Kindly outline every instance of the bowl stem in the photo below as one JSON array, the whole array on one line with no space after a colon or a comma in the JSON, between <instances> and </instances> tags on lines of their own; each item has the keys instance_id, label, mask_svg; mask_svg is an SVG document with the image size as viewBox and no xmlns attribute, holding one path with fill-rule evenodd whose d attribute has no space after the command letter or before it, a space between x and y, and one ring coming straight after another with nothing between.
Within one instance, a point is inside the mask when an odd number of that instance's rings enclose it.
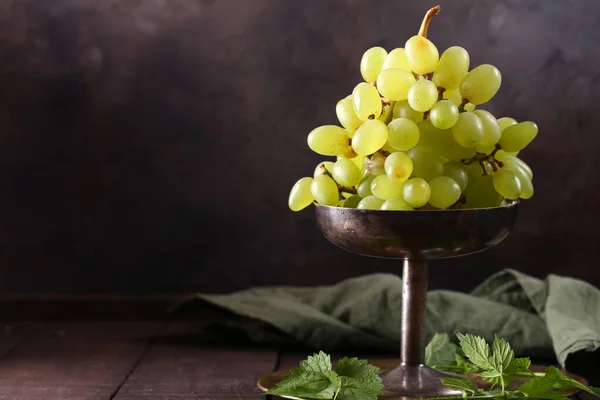
<instances>
[{"instance_id":1,"label":"bowl stem","mask_svg":"<svg viewBox=\"0 0 600 400\"><path fill-rule=\"evenodd\" d=\"M428 280L426 260L410 260L406 259L403 264L401 334L401 352L400 356L402 365L413 366L423 365L424 361L424 352L426 331L427 299Z\"/></svg>"}]
</instances>

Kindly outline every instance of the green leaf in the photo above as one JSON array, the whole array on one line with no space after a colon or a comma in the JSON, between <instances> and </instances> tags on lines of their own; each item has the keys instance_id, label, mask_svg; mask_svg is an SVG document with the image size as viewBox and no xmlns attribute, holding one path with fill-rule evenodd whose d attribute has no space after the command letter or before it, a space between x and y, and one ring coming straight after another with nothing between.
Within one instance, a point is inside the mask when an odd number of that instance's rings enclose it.
<instances>
[{"instance_id":1,"label":"green leaf","mask_svg":"<svg viewBox=\"0 0 600 400\"><path fill-rule=\"evenodd\" d=\"M492 347L493 351L493 356L490 361L494 365L494 369L500 372L507 370L514 358L514 353L509 345L505 339L500 338L496 335L494 339Z\"/></svg>"},{"instance_id":2,"label":"green leaf","mask_svg":"<svg viewBox=\"0 0 600 400\"><path fill-rule=\"evenodd\" d=\"M455 364L458 346L450 341L449 335L446 333L436 333L427 345L425 349L425 364L430 366L443 365L453 365Z\"/></svg>"},{"instance_id":3,"label":"green leaf","mask_svg":"<svg viewBox=\"0 0 600 400\"><path fill-rule=\"evenodd\" d=\"M351 358L345 357L340 359L336 367L336 371L337 375L352 378L367 378L376 375L381 372L380 368L376 367L372 365L366 360L360 360L357 358Z\"/></svg>"},{"instance_id":4,"label":"green leaf","mask_svg":"<svg viewBox=\"0 0 600 400\"><path fill-rule=\"evenodd\" d=\"M321 350L318 354L316 353L304 360L300 362L300 368L306 371L320 372L324 372L332 370L332 365L331 361L330 356L322 351Z\"/></svg>"},{"instance_id":5,"label":"green leaf","mask_svg":"<svg viewBox=\"0 0 600 400\"><path fill-rule=\"evenodd\" d=\"M552 381L555 389L577 388L593 395L600 397L600 393L589 387L583 384L578 381L568 377L561 373L559 369L553 366L547 368L544 378Z\"/></svg>"},{"instance_id":6,"label":"green leaf","mask_svg":"<svg viewBox=\"0 0 600 400\"><path fill-rule=\"evenodd\" d=\"M492 384L493 386L498 385L502 386L503 389L510 384L512 378L508 374L493 370L484 371L479 373L479 377L484 380Z\"/></svg>"},{"instance_id":7,"label":"green leaf","mask_svg":"<svg viewBox=\"0 0 600 400\"><path fill-rule=\"evenodd\" d=\"M282 396L291 396L310 399L321 400L376 400L383 387L382 380L379 375L380 369L370 364L365 360L344 357L338 363L335 371L331 370L331 361L330 356L321 351L300 362L300 366L291 370L283 376L283 380L265 393Z\"/></svg>"},{"instance_id":8,"label":"green leaf","mask_svg":"<svg viewBox=\"0 0 600 400\"><path fill-rule=\"evenodd\" d=\"M321 400L332 399L340 387L333 383L328 373L308 371L302 371L299 367L292 373L286 374L281 382L266 392L267 394L280 395L284 395ZM334 371L327 371L330 373Z\"/></svg>"},{"instance_id":9,"label":"green leaf","mask_svg":"<svg viewBox=\"0 0 600 400\"><path fill-rule=\"evenodd\" d=\"M466 375L472 372L475 372L479 370L479 368L467 362L466 361L461 355L457 354L456 355L455 357L456 361L456 365L462 369L462 374Z\"/></svg>"},{"instance_id":10,"label":"green leaf","mask_svg":"<svg viewBox=\"0 0 600 400\"><path fill-rule=\"evenodd\" d=\"M591 385L589 388L594 394L595 395L598 397L600 397L600 388L595 387L591 387Z\"/></svg>"},{"instance_id":11,"label":"green leaf","mask_svg":"<svg viewBox=\"0 0 600 400\"><path fill-rule=\"evenodd\" d=\"M514 359L512 365L514 365L515 371L518 372L528 371L531 365L531 360L527 357L525 358L518 358Z\"/></svg>"},{"instance_id":12,"label":"green leaf","mask_svg":"<svg viewBox=\"0 0 600 400\"><path fill-rule=\"evenodd\" d=\"M554 380L543 377L538 377L530 380L524 383L519 387L519 391L523 393L527 397L538 399L559 400L564 400L566 397L564 393L556 392L553 387L554 385Z\"/></svg>"},{"instance_id":13,"label":"green leaf","mask_svg":"<svg viewBox=\"0 0 600 400\"><path fill-rule=\"evenodd\" d=\"M460 333L457 333L461 348L468 360L476 366L484 370L494 369L494 366L490 362L490 351L489 346L483 338L468 334L464 335Z\"/></svg>"},{"instance_id":14,"label":"green leaf","mask_svg":"<svg viewBox=\"0 0 600 400\"><path fill-rule=\"evenodd\" d=\"M442 378L441 380L444 385L452 389L468 393L474 394L475 390L473 381L456 378Z\"/></svg>"},{"instance_id":15,"label":"green leaf","mask_svg":"<svg viewBox=\"0 0 600 400\"><path fill-rule=\"evenodd\" d=\"M376 400L381 393L383 387L381 379L378 375L372 375L365 378L352 378L344 376L341 377L342 382L342 386L337 395L336 400Z\"/></svg>"},{"instance_id":16,"label":"green leaf","mask_svg":"<svg viewBox=\"0 0 600 400\"><path fill-rule=\"evenodd\" d=\"M335 371L328 371L324 373L328 378L333 385L338 388L341 388L342 385L341 378Z\"/></svg>"},{"instance_id":17,"label":"green leaf","mask_svg":"<svg viewBox=\"0 0 600 400\"><path fill-rule=\"evenodd\" d=\"M380 394L383 387L382 380L378 373L382 372L379 368L369 364L367 360L360 360L356 358L345 358L340 359L336 367L336 372L341 378L341 388L335 400L376 400Z\"/></svg>"}]
</instances>

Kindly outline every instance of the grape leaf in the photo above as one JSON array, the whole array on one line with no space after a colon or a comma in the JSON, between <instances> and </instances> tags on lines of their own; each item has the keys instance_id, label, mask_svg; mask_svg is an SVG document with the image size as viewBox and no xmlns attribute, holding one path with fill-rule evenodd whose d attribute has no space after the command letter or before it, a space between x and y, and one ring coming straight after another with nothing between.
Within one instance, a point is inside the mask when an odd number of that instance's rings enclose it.
<instances>
[{"instance_id":1,"label":"grape leaf","mask_svg":"<svg viewBox=\"0 0 600 400\"><path fill-rule=\"evenodd\" d=\"M376 400L380 393L383 386L381 377L378 375L381 370L364 360L344 357L338 363L335 371L331 370L331 357L322 351L300 362L300 366L291 370L283 376L283 381L265 393L283 396L291 396L319 400L330 400L334 398L338 400Z\"/></svg>"},{"instance_id":2,"label":"grape leaf","mask_svg":"<svg viewBox=\"0 0 600 400\"><path fill-rule=\"evenodd\" d=\"M300 362L300 368L306 371L323 372L332 370L332 365L331 361L330 356L322 351L321 350L318 354L316 353L304 360Z\"/></svg>"},{"instance_id":3,"label":"grape leaf","mask_svg":"<svg viewBox=\"0 0 600 400\"><path fill-rule=\"evenodd\" d=\"M547 368L545 375L545 378L552 381L555 389L577 388L593 395L600 397L600 393L594 388L590 388L576 380L562 374L559 369L553 366Z\"/></svg>"},{"instance_id":4,"label":"grape leaf","mask_svg":"<svg viewBox=\"0 0 600 400\"><path fill-rule=\"evenodd\" d=\"M360 360L356 358L345 358L340 359L336 367L336 372L341 378L341 388L335 400L375 400L379 395L383 386L381 377L378 375L381 370L379 368L369 364L367 360Z\"/></svg>"},{"instance_id":5,"label":"grape leaf","mask_svg":"<svg viewBox=\"0 0 600 400\"><path fill-rule=\"evenodd\" d=\"M523 357L525 358L515 358L512 363L511 365L515 368L515 372L519 372L528 371L531 365L531 360L527 357Z\"/></svg>"},{"instance_id":6,"label":"grape leaf","mask_svg":"<svg viewBox=\"0 0 600 400\"><path fill-rule=\"evenodd\" d=\"M467 362L464 358L464 357L459 354L456 354L455 357L456 361L456 365L461 368L462 368L462 373L465 375L469 374L470 372L474 372L479 370L479 368Z\"/></svg>"},{"instance_id":7,"label":"grape leaf","mask_svg":"<svg viewBox=\"0 0 600 400\"><path fill-rule=\"evenodd\" d=\"M293 373L286 374L283 380L275 386L267 391L266 394L281 395L288 395L303 398L307 398L319 400L332 399L340 386L331 381L336 379L330 374L321 372L305 371L298 367ZM335 374L332 370L326 372Z\"/></svg>"},{"instance_id":8,"label":"grape leaf","mask_svg":"<svg viewBox=\"0 0 600 400\"><path fill-rule=\"evenodd\" d=\"M476 366L484 370L493 370L494 366L490 362L490 351L489 346L483 338L468 334L464 335L460 333L457 333L461 348L468 360Z\"/></svg>"},{"instance_id":9,"label":"grape leaf","mask_svg":"<svg viewBox=\"0 0 600 400\"><path fill-rule=\"evenodd\" d=\"M441 380L444 385L452 389L464 392L473 394L475 392L474 383L471 381L458 378L442 378Z\"/></svg>"},{"instance_id":10,"label":"grape leaf","mask_svg":"<svg viewBox=\"0 0 600 400\"><path fill-rule=\"evenodd\" d=\"M494 339L492 347L493 351L493 356L490 360L496 370L500 372L507 370L514 358L514 353L510 346L505 339L500 338L496 335Z\"/></svg>"},{"instance_id":11,"label":"grape leaf","mask_svg":"<svg viewBox=\"0 0 600 400\"><path fill-rule=\"evenodd\" d=\"M510 375L506 374L506 373L495 370L486 370L488 371L483 371L478 374L480 378L492 384L492 386L499 385L503 388L510 384L511 379Z\"/></svg>"},{"instance_id":12,"label":"grape leaf","mask_svg":"<svg viewBox=\"0 0 600 400\"><path fill-rule=\"evenodd\" d=\"M450 341L449 335L446 333L436 333L427 345L425 349L425 364L432 366L454 365L456 362L456 358L458 346Z\"/></svg>"},{"instance_id":13,"label":"grape leaf","mask_svg":"<svg viewBox=\"0 0 600 400\"><path fill-rule=\"evenodd\" d=\"M538 399L559 400L563 400L567 398L565 394L554 391L554 380L543 377L536 377L520 385L519 390L528 397Z\"/></svg>"},{"instance_id":14,"label":"grape leaf","mask_svg":"<svg viewBox=\"0 0 600 400\"><path fill-rule=\"evenodd\" d=\"M363 378L350 378L345 376L341 376L342 386L337 395L336 400L376 400L381 392L381 388L383 387L381 379L378 375L373 375Z\"/></svg>"},{"instance_id":15,"label":"grape leaf","mask_svg":"<svg viewBox=\"0 0 600 400\"><path fill-rule=\"evenodd\" d=\"M345 357L340 359L336 367L336 372L339 376L343 377L347 377L357 379L370 378L368 377L375 376L382 371L377 367L372 365L366 360L360 360L357 358L351 358Z\"/></svg>"}]
</instances>

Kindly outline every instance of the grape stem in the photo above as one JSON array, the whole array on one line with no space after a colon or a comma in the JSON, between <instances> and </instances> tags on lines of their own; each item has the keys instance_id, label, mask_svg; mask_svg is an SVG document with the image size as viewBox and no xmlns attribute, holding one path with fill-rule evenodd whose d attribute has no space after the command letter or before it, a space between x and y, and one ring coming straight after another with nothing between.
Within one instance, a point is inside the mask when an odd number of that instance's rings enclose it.
<instances>
[{"instance_id":1,"label":"grape stem","mask_svg":"<svg viewBox=\"0 0 600 400\"><path fill-rule=\"evenodd\" d=\"M458 108L459 112L465 112L465 108L464 110L465 105L469 103L469 100L464 98L463 98L461 102L461 103Z\"/></svg>"},{"instance_id":2,"label":"grape stem","mask_svg":"<svg viewBox=\"0 0 600 400\"><path fill-rule=\"evenodd\" d=\"M437 15L440 11L440 6L438 5L428 10L423 20L419 30L418 35L426 38L429 25L433 17L433 16Z\"/></svg>"},{"instance_id":3,"label":"grape stem","mask_svg":"<svg viewBox=\"0 0 600 400\"><path fill-rule=\"evenodd\" d=\"M328 176L335 182L338 187L339 195L341 201L343 199L342 192L348 193L351 194L357 194L357 188L353 187L347 187L339 184L333 177L330 171L323 165L321 165L324 171L324 175Z\"/></svg>"},{"instance_id":4,"label":"grape stem","mask_svg":"<svg viewBox=\"0 0 600 400\"><path fill-rule=\"evenodd\" d=\"M444 87L438 87L438 101L439 101L443 100L443 95L446 90Z\"/></svg>"},{"instance_id":5,"label":"grape stem","mask_svg":"<svg viewBox=\"0 0 600 400\"><path fill-rule=\"evenodd\" d=\"M469 159L462 160L463 164L468 165L476 161L478 162L482 169L482 175L484 176L489 175L489 170L488 165L492 170L493 172L497 172L504 165L502 161L496 159L495 155L501 148L500 144L496 144L494 150L490 154L478 153L473 157Z\"/></svg>"}]
</instances>

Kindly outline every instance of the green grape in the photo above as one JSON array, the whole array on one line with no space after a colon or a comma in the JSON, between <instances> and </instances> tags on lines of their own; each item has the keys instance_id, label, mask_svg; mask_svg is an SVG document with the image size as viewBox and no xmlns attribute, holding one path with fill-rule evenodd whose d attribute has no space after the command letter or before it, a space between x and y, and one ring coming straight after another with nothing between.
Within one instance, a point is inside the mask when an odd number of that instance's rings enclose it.
<instances>
[{"instance_id":1,"label":"green grape","mask_svg":"<svg viewBox=\"0 0 600 400\"><path fill-rule=\"evenodd\" d=\"M457 106L457 107L461 105L462 101L462 98L458 90L454 90L450 91L447 90L443 92L443 98L449 100Z\"/></svg>"},{"instance_id":2,"label":"green grape","mask_svg":"<svg viewBox=\"0 0 600 400\"><path fill-rule=\"evenodd\" d=\"M508 117L501 117L503 118L499 118L498 121L501 131L502 131L509 126L517 124L517 122L515 119Z\"/></svg>"},{"instance_id":3,"label":"green grape","mask_svg":"<svg viewBox=\"0 0 600 400\"><path fill-rule=\"evenodd\" d=\"M415 82L410 88L408 92L408 97L407 99L409 104L414 110L422 112L430 110L438 100L438 89L434 83L426 79L422 79Z\"/></svg>"},{"instance_id":4,"label":"green grape","mask_svg":"<svg viewBox=\"0 0 600 400\"><path fill-rule=\"evenodd\" d=\"M378 75L382 69L384 63L388 55L387 51L381 47L372 47L365 52L362 57L360 64L360 71L363 78L366 82L371 83L376 81Z\"/></svg>"},{"instance_id":5,"label":"green grape","mask_svg":"<svg viewBox=\"0 0 600 400\"><path fill-rule=\"evenodd\" d=\"M339 200L339 191L338 186L335 182L330 176L326 175L320 175L314 178L310 186L311 191L312 195L317 203L325 205L336 206Z\"/></svg>"},{"instance_id":6,"label":"green grape","mask_svg":"<svg viewBox=\"0 0 600 400\"><path fill-rule=\"evenodd\" d=\"M514 162L518 164L526 173L529 179L529 180L533 180L533 173L530 167L523 161L517 157L516 156Z\"/></svg>"},{"instance_id":7,"label":"green grape","mask_svg":"<svg viewBox=\"0 0 600 400\"><path fill-rule=\"evenodd\" d=\"M404 69L398 68L393 69L388 69L384 70L378 75L376 83L378 90L382 96L390 100L395 101L403 100L407 99L409 89L416 81L416 80L412 73Z\"/></svg>"},{"instance_id":8,"label":"green grape","mask_svg":"<svg viewBox=\"0 0 600 400\"><path fill-rule=\"evenodd\" d=\"M455 125L451 128L452 136L457 143L466 148L474 148L482 140L484 133L484 126L480 118L475 114L468 112L462 112L460 115L458 120Z\"/></svg>"},{"instance_id":9,"label":"green grape","mask_svg":"<svg viewBox=\"0 0 600 400\"><path fill-rule=\"evenodd\" d=\"M335 162L327 161L323 161L317 165L314 171L314 177L325 174L329 172L329 174L332 170L334 163Z\"/></svg>"},{"instance_id":10,"label":"green grape","mask_svg":"<svg viewBox=\"0 0 600 400\"><path fill-rule=\"evenodd\" d=\"M311 192L311 184L314 178L306 177L300 179L295 183L290 192L288 200L288 205L291 210L296 212L301 210L305 208L311 204L315 200Z\"/></svg>"},{"instance_id":11,"label":"green grape","mask_svg":"<svg viewBox=\"0 0 600 400\"><path fill-rule=\"evenodd\" d=\"M469 53L463 48L459 46L454 46L445 50L440 57L439 62L434 72L432 80L438 87L442 87L448 90L454 90L459 88L461 82L468 72L470 61Z\"/></svg>"},{"instance_id":12,"label":"green grape","mask_svg":"<svg viewBox=\"0 0 600 400\"><path fill-rule=\"evenodd\" d=\"M534 192L533 186L528 173L525 169L520 166L518 162L505 162L501 170L513 171L518 178L520 182L522 190L520 197L524 199L528 199L532 197Z\"/></svg>"},{"instance_id":13,"label":"green grape","mask_svg":"<svg viewBox=\"0 0 600 400\"><path fill-rule=\"evenodd\" d=\"M444 164L444 170L443 174L448 177L455 181L459 186L461 191L464 192L468 186L469 178L464 165L461 162L451 161Z\"/></svg>"},{"instance_id":14,"label":"green grape","mask_svg":"<svg viewBox=\"0 0 600 400\"><path fill-rule=\"evenodd\" d=\"M394 152L387 156L384 165L385 171L389 179L393 181L406 181L410 177L413 172L413 163L410 157L406 153L402 152Z\"/></svg>"},{"instance_id":15,"label":"green grape","mask_svg":"<svg viewBox=\"0 0 600 400\"><path fill-rule=\"evenodd\" d=\"M344 158L352 161L357 167L361 172L364 167L364 156L356 156L352 158L348 158L340 156L337 157L338 160ZM327 168L330 170L332 169Z\"/></svg>"},{"instance_id":16,"label":"green grape","mask_svg":"<svg viewBox=\"0 0 600 400\"><path fill-rule=\"evenodd\" d=\"M380 116L377 119L385 123L386 124L388 124L392 119L393 106L391 104L387 104L382 106L382 112Z\"/></svg>"},{"instance_id":17,"label":"green grape","mask_svg":"<svg viewBox=\"0 0 600 400\"><path fill-rule=\"evenodd\" d=\"M404 48L409 67L413 71L419 75L427 74L432 72L436 69L439 59L439 53L437 47L429 40L423 36L415 35L407 40Z\"/></svg>"},{"instance_id":18,"label":"green grape","mask_svg":"<svg viewBox=\"0 0 600 400\"><path fill-rule=\"evenodd\" d=\"M385 151L389 153L394 153L392 152L398 151L396 149L392 147L389 143L389 131L388 134L388 141L381 149L381 151Z\"/></svg>"},{"instance_id":19,"label":"green grape","mask_svg":"<svg viewBox=\"0 0 600 400\"><path fill-rule=\"evenodd\" d=\"M423 120L424 112L419 112L415 110L409 105L408 100L403 100L395 103L393 109L393 118L405 118L417 123Z\"/></svg>"},{"instance_id":20,"label":"green grape","mask_svg":"<svg viewBox=\"0 0 600 400\"><path fill-rule=\"evenodd\" d=\"M488 155L492 153L495 149L496 148L495 144L485 146L481 144L477 144L475 148L478 153L480 153Z\"/></svg>"},{"instance_id":21,"label":"green grape","mask_svg":"<svg viewBox=\"0 0 600 400\"><path fill-rule=\"evenodd\" d=\"M473 69L465 76L460 85L460 93L463 98L467 99L472 105L477 105L485 103L491 99L497 92L500 87L502 79L500 71L495 66L488 64L482 64Z\"/></svg>"},{"instance_id":22,"label":"green grape","mask_svg":"<svg viewBox=\"0 0 600 400\"><path fill-rule=\"evenodd\" d=\"M381 149L387 140L388 132L386 124L379 120L375 119L373 120L369 120L363 123L359 129L357 130L352 138L352 147L357 154L363 156L372 154Z\"/></svg>"},{"instance_id":23,"label":"green grape","mask_svg":"<svg viewBox=\"0 0 600 400\"><path fill-rule=\"evenodd\" d=\"M413 178L405 182L403 190L403 199L410 205L415 208L421 207L428 203L430 198L431 192L430 186L426 181L421 178Z\"/></svg>"},{"instance_id":24,"label":"green grape","mask_svg":"<svg viewBox=\"0 0 600 400\"><path fill-rule=\"evenodd\" d=\"M499 143L503 150L510 152L520 151L524 148L537 136L538 128L534 122L526 121L509 126L502 131L502 135L499 141Z\"/></svg>"},{"instance_id":25,"label":"green grape","mask_svg":"<svg viewBox=\"0 0 600 400\"><path fill-rule=\"evenodd\" d=\"M449 100L441 100L436 103L432 108L430 112L429 117L432 123L436 128L444 130L445 129L450 129L458 121L459 115L459 111L457 106Z\"/></svg>"},{"instance_id":26,"label":"green grape","mask_svg":"<svg viewBox=\"0 0 600 400\"><path fill-rule=\"evenodd\" d=\"M361 172L354 162L348 159L340 159L336 161L331 170L331 174L334 180L339 184L343 186L350 187L356 186L360 182L361 178Z\"/></svg>"},{"instance_id":27,"label":"green grape","mask_svg":"<svg viewBox=\"0 0 600 400\"><path fill-rule=\"evenodd\" d=\"M468 112L473 112L476 108L476 106L471 103L468 103L463 106L464 110Z\"/></svg>"},{"instance_id":28,"label":"green grape","mask_svg":"<svg viewBox=\"0 0 600 400\"><path fill-rule=\"evenodd\" d=\"M390 52L386 58L382 68L382 70L400 68L405 70L410 71L410 67L408 66L408 62L406 57L406 53L404 48L396 48Z\"/></svg>"},{"instance_id":29,"label":"green grape","mask_svg":"<svg viewBox=\"0 0 600 400\"><path fill-rule=\"evenodd\" d=\"M519 152L507 152L501 149L496 152L495 157L496 159L504 162L505 161L513 161L517 156ZM530 170L529 166L525 167ZM518 160L522 163L523 163L522 160Z\"/></svg>"},{"instance_id":30,"label":"green grape","mask_svg":"<svg viewBox=\"0 0 600 400\"><path fill-rule=\"evenodd\" d=\"M458 161L465 159L469 159L475 156L476 152L475 148L466 148L457 143L453 138L450 130L440 130L434 127L430 120L424 120L418 124L420 134L420 138L417 147L434 154L436 154L449 160Z\"/></svg>"},{"instance_id":31,"label":"green grape","mask_svg":"<svg viewBox=\"0 0 600 400\"><path fill-rule=\"evenodd\" d=\"M348 208L357 208L358 205L362 199L360 196L356 195L352 195L352 196L344 200L343 205L343 207Z\"/></svg>"},{"instance_id":32,"label":"green grape","mask_svg":"<svg viewBox=\"0 0 600 400\"><path fill-rule=\"evenodd\" d=\"M474 110L472 113L479 117L483 125L483 137L479 143L479 144L484 146L495 145L501 137L501 130L497 120L496 119L493 114L485 110Z\"/></svg>"},{"instance_id":33,"label":"green grape","mask_svg":"<svg viewBox=\"0 0 600 400\"><path fill-rule=\"evenodd\" d=\"M309 148L318 154L328 156L335 156L343 153L347 149L349 142L348 132L342 128L334 125L326 125L315 128L308 135L307 141Z\"/></svg>"},{"instance_id":34,"label":"green grape","mask_svg":"<svg viewBox=\"0 0 600 400\"><path fill-rule=\"evenodd\" d=\"M354 109L357 116L360 120L365 121L370 119L379 117L382 112L382 105L379 93L375 87L369 83L361 82L354 88L352 96Z\"/></svg>"},{"instance_id":35,"label":"green grape","mask_svg":"<svg viewBox=\"0 0 600 400\"><path fill-rule=\"evenodd\" d=\"M429 204L439 209L447 208L457 202L461 194L461 189L458 183L446 176L437 176L429 181L430 190L431 192L429 200Z\"/></svg>"},{"instance_id":36,"label":"green grape","mask_svg":"<svg viewBox=\"0 0 600 400\"><path fill-rule=\"evenodd\" d=\"M392 198L401 198L403 192L404 182L397 180L392 180L386 175L381 175L374 178L371 184L371 191L373 194L381 199L386 200Z\"/></svg>"},{"instance_id":37,"label":"green grape","mask_svg":"<svg viewBox=\"0 0 600 400\"><path fill-rule=\"evenodd\" d=\"M358 156L352 147L351 144L349 144L346 149L345 151L338 155L338 157L340 156L343 158L350 159L354 158Z\"/></svg>"},{"instance_id":38,"label":"green grape","mask_svg":"<svg viewBox=\"0 0 600 400\"><path fill-rule=\"evenodd\" d=\"M379 210L382 205L384 201L376 196L372 195L371 195L364 198L358 203L357 208L360 209Z\"/></svg>"},{"instance_id":39,"label":"green grape","mask_svg":"<svg viewBox=\"0 0 600 400\"><path fill-rule=\"evenodd\" d=\"M352 133L364 122L358 118L355 113L351 94L345 98L339 101L336 106L336 114L342 126Z\"/></svg>"},{"instance_id":40,"label":"green grape","mask_svg":"<svg viewBox=\"0 0 600 400\"><path fill-rule=\"evenodd\" d=\"M375 179L376 175L368 174L367 175L363 177L357 188L357 193L361 198L365 198L373 194L371 190L371 184L374 179Z\"/></svg>"},{"instance_id":41,"label":"green grape","mask_svg":"<svg viewBox=\"0 0 600 400\"><path fill-rule=\"evenodd\" d=\"M520 197L520 198L525 199L530 199L534 194L534 188L532 182L529 180L523 180L525 181L521 181L522 191Z\"/></svg>"},{"instance_id":42,"label":"green grape","mask_svg":"<svg viewBox=\"0 0 600 400\"><path fill-rule=\"evenodd\" d=\"M477 167L478 167L480 174L475 178L471 175L469 175L469 184L465 192L465 202L461 208L479 208L496 207L500 205L503 199L501 195L495 190L493 183L493 177L490 175L481 176L481 168L476 164L470 164Z\"/></svg>"},{"instance_id":43,"label":"green grape","mask_svg":"<svg viewBox=\"0 0 600 400\"><path fill-rule=\"evenodd\" d=\"M435 177L443 174L444 170L444 165L439 156L428 152L418 147L415 147L408 152L408 155L412 161L413 165L413 169L412 173L413 177L421 178L427 181Z\"/></svg>"},{"instance_id":44,"label":"green grape","mask_svg":"<svg viewBox=\"0 0 600 400\"><path fill-rule=\"evenodd\" d=\"M503 197L510 200L514 200L520 197L522 190L521 182L517 176L513 171L505 170L506 169L501 169L493 174L493 185L497 192Z\"/></svg>"},{"instance_id":45,"label":"green grape","mask_svg":"<svg viewBox=\"0 0 600 400\"><path fill-rule=\"evenodd\" d=\"M415 209L403 200L404 199L399 198L396 198L392 199L388 199L384 201L380 208L382 210L399 210L410 211Z\"/></svg>"},{"instance_id":46,"label":"green grape","mask_svg":"<svg viewBox=\"0 0 600 400\"><path fill-rule=\"evenodd\" d=\"M387 142L394 150L407 151L416 146L419 140L419 129L413 121L409 119L400 117L393 120L388 124L388 137Z\"/></svg>"}]
</instances>

